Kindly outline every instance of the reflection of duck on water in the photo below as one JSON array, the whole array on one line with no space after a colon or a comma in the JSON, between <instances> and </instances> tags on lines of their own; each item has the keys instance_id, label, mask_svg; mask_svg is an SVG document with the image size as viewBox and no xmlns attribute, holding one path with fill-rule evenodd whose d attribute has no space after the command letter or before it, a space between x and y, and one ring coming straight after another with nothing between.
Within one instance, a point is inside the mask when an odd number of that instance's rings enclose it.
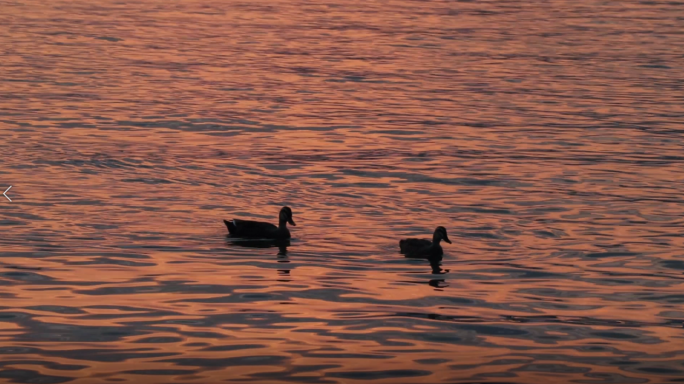
<instances>
[{"instance_id":1,"label":"reflection of duck on water","mask_svg":"<svg viewBox=\"0 0 684 384\"><path fill-rule=\"evenodd\" d=\"M441 263L442 257L434 257L436 258L432 258L428 259L429 262L432 270L432 274L444 274L449 272L449 270L441 268Z\"/></svg>"},{"instance_id":2,"label":"reflection of duck on water","mask_svg":"<svg viewBox=\"0 0 684 384\"><path fill-rule=\"evenodd\" d=\"M290 244L288 240L287 244L281 244L277 247L279 247L278 258L283 257L287 258L287 246L291 245Z\"/></svg>"},{"instance_id":3,"label":"reflection of duck on water","mask_svg":"<svg viewBox=\"0 0 684 384\"><path fill-rule=\"evenodd\" d=\"M435 257L428 258L432 271L432 275L440 275L448 273L450 271L447 269L441 269L441 263L442 257L441 256ZM444 288L449 285L445 283L445 279L431 279L427 284L436 288Z\"/></svg>"},{"instance_id":4,"label":"reflection of duck on water","mask_svg":"<svg viewBox=\"0 0 684 384\"><path fill-rule=\"evenodd\" d=\"M278 263L290 263L287 248L290 244L290 240L234 240L229 242L232 245L251 248L265 248L278 247L277 260ZM277 269L278 274L281 278L285 277L290 278L290 269ZM279 280L277 281L287 282L291 280Z\"/></svg>"},{"instance_id":5,"label":"reflection of duck on water","mask_svg":"<svg viewBox=\"0 0 684 384\"><path fill-rule=\"evenodd\" d=\"M233 240L229 242L232 245L251 248L265 248L278 247L278 258L284 257L287 258L287 247L291 245L290 240Z\"/></svg>"},{"instance_id":6,"label":"reflection of duck on water","mask_svg":"<svg viewBox=\"0 0 684 384\"><path fill-rule=\"evenodd\" d=\"M431 286L435 288L444 288L448 287L448 284L446 284L444 279L432 279L427 283Z\"/></svg>"},{"instance_id":7,"label":"reflection of duck on water","mask_svg":"<svg viewBox=\"0 0 684 384\"><path fill-rule=\"evenodd\" d=\"M284 246L279 247L279 252L277 256L277 263L291 263L287 255L287 248ZM289 282L290 280L285 278L290 278L290 269L278 269L277 271L280 278L278 281L283 282Z\"/></svg>"}]
</instances>

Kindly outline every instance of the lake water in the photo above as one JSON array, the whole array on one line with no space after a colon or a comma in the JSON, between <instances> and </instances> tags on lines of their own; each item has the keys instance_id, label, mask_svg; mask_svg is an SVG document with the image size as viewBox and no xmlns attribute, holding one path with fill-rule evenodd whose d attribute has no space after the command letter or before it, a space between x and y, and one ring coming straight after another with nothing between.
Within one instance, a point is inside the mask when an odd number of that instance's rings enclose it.
<instances>
[{"instance_id":1,"label":"lake water","mask_svg":"<svg viewBox=\"0 0 684 384\"><path fill-rule=\"evenodd\" d=\"M684 371L684 3L677 1L408 1L374 1L20 0L0 2L0 180L12 203L0 195L0 381L16 383L358 383L682 383ZM275 222L281 205L291 205L297 225L288 249L244 247L228 242L222 220L237 217ZM446 227L453 244L446 244L441 266L404 258L398 251L399 238L430 236L437 225Z\"/></svg>"}]
</instances>

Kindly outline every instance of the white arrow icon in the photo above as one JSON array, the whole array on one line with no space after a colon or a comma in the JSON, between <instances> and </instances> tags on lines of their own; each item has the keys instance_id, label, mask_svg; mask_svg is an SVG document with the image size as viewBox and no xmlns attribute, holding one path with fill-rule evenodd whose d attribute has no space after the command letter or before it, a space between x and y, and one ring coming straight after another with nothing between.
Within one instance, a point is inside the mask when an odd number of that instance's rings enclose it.
<instances>
[{"instance_id":1,"label":"white arrow icon","mask_svg":"<svg viewBox=\"0 0 684 384\"><path fill-rule=\"evenodd\" d=\"M5 191L3 194L11 203L12 201L6 194L12 187L13 186L9 186Z\"/></svg>"}]
</instances>

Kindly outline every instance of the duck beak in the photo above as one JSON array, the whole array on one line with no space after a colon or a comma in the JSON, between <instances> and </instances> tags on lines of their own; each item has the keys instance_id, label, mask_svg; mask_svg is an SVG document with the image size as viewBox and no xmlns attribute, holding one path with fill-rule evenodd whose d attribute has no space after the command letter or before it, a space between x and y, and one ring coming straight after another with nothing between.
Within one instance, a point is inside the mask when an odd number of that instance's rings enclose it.
<instances>
[{"instance_id":1,"label":"duck beak","mask_svg":"<svg viewBox=\"0 0 684 384\"><path fill-rule=\"evenodd\" d=\"M444 234L444 239L447 243L452 244L452 242L451 242L446 234Z\"/></svg>"},{"instance_id":2,"label":"duck beak","mask_svg":"<svg viewBox=\"0 0 684 384\"><path fill-rule=\"evenodd\" d=\"M288 220L289 224L293 225L291 226L296 226L295 222L293 221L292 217L289 217Z\"/></svg>"}]
</instances>

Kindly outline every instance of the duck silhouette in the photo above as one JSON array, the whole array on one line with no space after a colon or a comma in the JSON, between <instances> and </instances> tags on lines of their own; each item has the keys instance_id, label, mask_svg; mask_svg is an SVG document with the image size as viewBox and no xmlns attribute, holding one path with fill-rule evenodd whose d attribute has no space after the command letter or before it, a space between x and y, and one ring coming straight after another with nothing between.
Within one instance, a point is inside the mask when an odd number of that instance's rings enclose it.
<instances>
[{"instance_id":1,"label":"duck silhouette","mask_svg":"<svg viewBox=\"0 0 684 384\"><path fill-rule=\"evenodd\" d=\"M245 238L250 239L262 239L279 240L290 239L291 235L287 227L287 223L297 226L293 220L293 214L290 207L285 206L280 210L279 217L279 225L277 226L271 223L239 219L235 218L229 221L223 220L228 230L231 237Z\"/></svg>"},{"instance_id":2,"label":"duck silhouette","mask_svg":"<svg viewBox=\"0 0 684 384\"><path fill-rule=\"evenodd\" d=\"M441 240L443 240L450 244L452 244L448 237L446 229L439 225L434 232L432 241L425 239L408 238L400 240L399 244L401 253L410 258L424 258L434 260L440 260L443 254L443 250L440 244Z\"/></svg>"}]
</instances>

